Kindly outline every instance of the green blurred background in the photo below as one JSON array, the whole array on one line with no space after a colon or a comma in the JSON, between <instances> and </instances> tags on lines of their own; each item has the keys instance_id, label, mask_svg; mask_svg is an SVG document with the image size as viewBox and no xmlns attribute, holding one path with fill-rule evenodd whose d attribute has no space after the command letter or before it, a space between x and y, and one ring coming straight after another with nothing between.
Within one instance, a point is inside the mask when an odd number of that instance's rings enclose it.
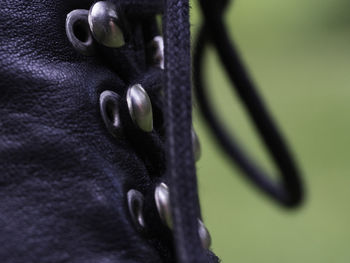
<instances>
[{"instance_id":1,"label":"green blurred background","mask_svg":"<svg viewBox=\"0 0 350 263\"><path fill-rule=\"evenodd\" d=\"M296 0L292 1L270 0L235 0L226 13L226 22L260 91L291 145L304 172L307 189L307 200L303 207L294 211L286 211L272 203L254 189L241 177L240 173L218 150L213 139L206 130L199 114L195 111L195 125L202 144L202 158L197 165L201 200L204 218L213 238L212 248L224 262L260 262L309 263L350 262L350 175L350 115L350 2L343 0ZM211 51L207 57L206 63L207 81L211 88L211 96L218 110L218 115L254 156L268 170L273 172L274 168L265 152L236 96L230 90L226 76L221 71L215 52ZM201 18L197 1L192 1L192 19L193 39L200 23Z\"/></svg>"}]
</instances>

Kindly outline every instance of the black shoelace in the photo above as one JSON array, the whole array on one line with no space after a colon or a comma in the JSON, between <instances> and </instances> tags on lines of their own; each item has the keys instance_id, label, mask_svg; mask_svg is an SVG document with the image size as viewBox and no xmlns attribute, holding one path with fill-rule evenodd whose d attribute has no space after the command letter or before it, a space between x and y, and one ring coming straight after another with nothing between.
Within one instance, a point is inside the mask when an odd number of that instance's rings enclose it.
<instances>
[{"instance_id":1,"label":"black shoelace","mask_svg":"<svg viewBox=\"0 0 350 263\"><path fill-rule=\"evenodd\" d=\"M222 21L222 14L229 1L200 0L201 7L205 18L196 42L194 57L194 83L199 106L208 125L223 150L237 165L243 172L245 176L267 195L285 207L294 208L301 203L303 194L299 171L289 151L287 146L259 96L251 79L242 64L235 48L226 31L225 26ZM194 159L192 148L191 132L192 122L190 36L189 11L189 0L166 0L163 26L165 46L165 89L166 99L165 103L167 175L169 180L172 210L174 238L176 247L177 260L182 263L207 262L212 262L216 259L209 259L201 245L197 231L198 227L197 219L200 215ZM272 182L268 177L246 154L236 141L229 135L217 119L209 102L203 80L202 66L206 48L208 44L212 44L218 53L221 61L240 98L243 102L281 175L281 182Z\"/></svg>"}]
</instances>

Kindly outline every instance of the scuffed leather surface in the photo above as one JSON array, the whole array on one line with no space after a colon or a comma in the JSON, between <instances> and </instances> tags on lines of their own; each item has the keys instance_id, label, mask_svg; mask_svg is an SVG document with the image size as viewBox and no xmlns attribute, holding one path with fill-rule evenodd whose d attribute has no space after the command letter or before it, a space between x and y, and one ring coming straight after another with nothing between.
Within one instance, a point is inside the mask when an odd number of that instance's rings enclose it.
<instances>
[{"instance_id":1,"label":"scuffed leather surface","mask_svg":"<svg viewBox=\"0 0 350 263\"><path fill-rule=\"evenodd\" d=\"M1 1L0 16L0 263L49 263L67 262L102 263L123 262L127 263L142 262L171 262L171 253L166 246L154 236L150 239L137 231L130 220L125 201L127 189L137 188L147 195L152 191L156 179L151 176L150 171L161 173L162 165L152 166L155 161L144 159L147 149L141 149L128 136L118 139L113 138L107 131L99 113L99 94L107 88L122 95L135 78L144 79L143 74L145 67L142 55L144 47L141 42L114 54L114 63L118 64L118 53L141 66L129 76L124 73L129 71L121 65L112 68L101 56L83 57L76 52L68 41L65 32L65 19L68 12L80 8L88 9L93 1L63 0L7 0ZM162 154L158 153L158 162ZM136 36L140 30L135 29Z\"/></svg>"}]
</instances>

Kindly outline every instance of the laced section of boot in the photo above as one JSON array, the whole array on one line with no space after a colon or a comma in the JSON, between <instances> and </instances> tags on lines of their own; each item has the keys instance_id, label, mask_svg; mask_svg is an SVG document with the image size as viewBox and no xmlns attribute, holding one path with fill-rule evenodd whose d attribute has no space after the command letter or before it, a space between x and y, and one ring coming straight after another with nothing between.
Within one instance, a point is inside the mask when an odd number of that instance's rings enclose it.
<instances>
[{"instance_id":1,"label":"laced section of boot","mask_svg":"<svg viewBox=\"0 0 350 263\"><path fill-rule=\"evenodd\" d=\"M247 72L243 66L233 44L229 38L222 20L223 11L229 1L223 0L199 0L205 18L196 43L194 58L194 80L198 103L205 119L223 150L242 171L245 176L267 195L285 207L296 207L301 203L303 195L300 173L281 134L276 127ZM155 26L146 27L148 22L155 25L154 14L163 12L164 51L165 56L164 67L164 103L157 100L157 96L152 96L160 87L152 82L158 83L158 72L148 71L140 82L148 83L147 88L156 107L154 113L161 116L161 108L164 107L166 171L165 179L169 185L171 227L178 263L218 262L217 258L204 248L198 229L201 216L198 196L192 128L191 58L189 10L189 0L155 0L130 0L127 5L121 7L129 17L138 16L145 18L152 17L145 25L147 33L147 42L158 34ZM202 69L205 49L210 42L216 49L226 71L252 119L279 171L282 179L280 183L269 180L267 174L245 154L243 150L217 119L209 102L204 83ZM80 10L67 20L67 32L74 32L74 22L90 23L81 30L89 35L88 42L77 41L73 34L67 34L74 47L83 54L90 55L96 52L89 29L96 39L108 48L99 47L109 65L126 81L135 80L142 70L132 61L138 59L137 54L130 58L126 56L134 52L118 53L117 48L123 45L128 38L125 31L125 38L120 38L123 33L123 23L117 14L119 1L112 0L100 4L104 6L105 15L100 22L100 14L85 10ZM144 124L145 118L130 115L140 129L131 134L132 127L129 131L129 140L136 145L148 145L138 152L143 160L148 160L149 151L155 159L147 165L149 173L162 176L163 168L154 163L159 162L163 167L163 136L162 119L154 123L158 134L152 134L153 125ZM121 100L125 110L127 103L129 112L142 112L130 101ZM126 65L121 66L120 60L114 61L115 57L122 58ZM112 25L114 29L107 35L104 29L109 29ZM118 100L118 96L112 96L108 93L110 99ZM141 199L131 192L136 201ZM113 36L119 32L119 41ZM153 115L148 114L146 120L150 120ZM163 69L163 63L159 63L159 68ZM138 87L139 95L143 88ZM144 222L139 220L141 227ZM113 51L118 54L113 57ZM115 132L114 126L110 131Z\"/></svg>"},{"instance_id":2,"label":"laced section of boot","mask_svg":"<svg viewBox=\"0 0 350 263\"><path fill-rule=\"evenodd\" d=\"M255 87L243 65L233 44L229 38L222 20L223 11L229 1L222 1L200 0L201 7L204 15L204 22L196 42L194 58L194 82L199 106L208 125L222 149L243 172L246 178L270 197L283 206L289 208L297 207L303 201L303 190L300 178L300 172L282 136L258 94ZM191 94L190 41L189 4L187 0L167 0L165 5L164 26L165 54L165 89L166 99L165 103L167 175L170 187L171 203L174 237L178 263L217 262L215 258L209 259L201 245L197 230L197 219L200 215L197 187L196 174L192 149L191 132L192 119L191 112ZM282 180L278 183L270 180L265 172L249 158L236 141L228 133L217 119L210 105L203 80L202 66L206 46L210 43L216 49L226 71L245 106L274 161L279 171Z\"/></svg>"}]
</instances>

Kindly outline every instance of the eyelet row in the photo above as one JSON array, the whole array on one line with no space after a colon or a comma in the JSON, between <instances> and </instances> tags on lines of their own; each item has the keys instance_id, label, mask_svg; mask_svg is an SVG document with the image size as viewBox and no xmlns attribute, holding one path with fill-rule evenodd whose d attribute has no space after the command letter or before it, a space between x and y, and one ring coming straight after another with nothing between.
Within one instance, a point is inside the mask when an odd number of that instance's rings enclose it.
<instances>
[{"instance_id":1,"label":"eyelet row","mask_svg":"<svg viewBox=\"0 0 350 263\"><path fill-rule=\"evenodd\" d=\"M147 93L144 89L141 84L135 84L128 89L126 96L126 98L129 114L135 125L140 129L145 132L151 132L153 129L153 121L152 104L150 99ZM118 137L121 133L121 121L119 112L120 108L120 96L114 92L109 90L103 91L100 96L100 110L102 118L108 130L113 136Z\"/></svg>"},{"instance_id":2,"label":"eyelet row","mask_svg":"<svg viewBox=\"0 0 350 263\"><path fill-rule=\"evenodd\" d=\"M152 132L153 128L153 117L152 104L149 96L141 84L136 84L127 89L126 98L129 115L135 125L141 130L145 132ZM101 92L100 99L100 113L108 131L115 137L119 137L122 132L122 128L120 116L120 96L114 92L109 90ZM192 144L194 156L196 161L200 160L201 150L200 143L196 133L193 128L191 132L192 140Z\"/></svg>"},{"instance_id":3,"label":"eyelet row","mask_svg":"<svg viewBox=\"0 0 350 263\"><path fill-rule=\"evenodd\" d=\"M95 54L97 43L110 48L120 48L126 44L125 29L125 24L122 18L122 14L112 2L100 1L92 5L90 10L77 9L71 12L67 15L66 24L66 32L69 40L75 49L83 55L90 56ZM130 117L134 124L141 130L148 133L153 131L153 117L152 104L149 96L141 84L136 84L128 88L125 99ZM111 90L105 90L100 95L100 113L107 129L113 136L118 138L122 133L122 121L120 117L121 103L121 96ZM161 220L171 231L173 227L172 222L170 202L170 194L168 186L164 183L161 183L155 187L154 195L155 205ZM146 228L146 223L143 215L144 203L144 197L141 192L131 188L127 194L127 202L130 215L134 224L139 231L144 231ZM164 45L162 36L155 36L148 45L148 49L152 55L151 60L152 65L164 69ZM198 234L201 240L203 247L207 249L210 248L211 238L209 233L202 221L198 217ZM200 157L200 144L197 136L193 128L191 134L192 138L193 152L197 162Z\"/></svg>"},{"instance_id":4,"label":"eyelet row","mask_svg":"<svg viewBox=\"0 0 350 263\"><path fill-rule=\"evenodd\" d=\"M93 56L96 52L96 42L104 46L112 48L119 48L125 45L127 40L127 28L125 20L122 13L114 3L107 1L99 1L91 6L90 10L81 9L73 10L67 15L66 22L66 34L73 47L80 53L86 56ZM151 52L151 64L164 70L164 47L163 38L160 36L155 36L148 45L148 48Z\"/></svg>"},{"instance_id":5,"label":"eyelet row","mask_svg":"<svg viewBox=\"0 0 350 263\"><path fill-rule=\"evenodd\" d=\"M118 13L117 8L112 2L100 1L91 6L90 10L81 9L73 10L67 15L66 22L66 33L69 40L75 49L80 53L87 56L95 55L95 40L100 44L108 47L117 48L122 47L125 43L124 30L121 15Z\"/></svg>"},{"instance_id":6,"label":"eyelet row","mask_svg":"<svg viewBox=\"0 0 350 263\"><path fill-rule=\"evenodd\" d=\"M171 231L173 227L172 222L170 200L170 195L168 186L164 183L160 183L155 189L154 194L154 198L158 213L159 216L164 225L166 225ZM144 198L142 194L138 190L130 189L127 194L128 202L128 206L131 218L135 225L137 229L141 231L145 231L146 227L143 215L143 206ZM205 226L202 220L198 218L198 234L202 244L203 248L209 249L211 245L211 238L210 234L208 230Z\"/></svg>"}]
</instances>

